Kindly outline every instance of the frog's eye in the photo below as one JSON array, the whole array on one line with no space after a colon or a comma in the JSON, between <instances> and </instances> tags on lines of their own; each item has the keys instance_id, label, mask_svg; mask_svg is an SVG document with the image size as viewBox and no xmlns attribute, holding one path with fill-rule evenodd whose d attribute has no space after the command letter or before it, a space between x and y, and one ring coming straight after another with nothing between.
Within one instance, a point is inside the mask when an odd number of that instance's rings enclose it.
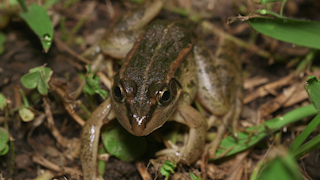
<instances>
[{"instance_id":1,"label":"frog's eye","mask_svg":"<svg viewBox=\"0 0 320 180\"><path fill-rule=\"evenodd\" d=\"M159 105L165 105L172 101L178 94L179 88L181 88L181 86L175 79L171 79L171 80L168 85L163 88L158 95L157 98Z\"/></svg>"},{"instance_id":2,"label":"frog's eye","mask_svg":"<svg viewBox=\"0 0 320 180\"><path fill-rule=\"evenodd\" d=\"M158 102L160 105L164 105L168 103L171 97L171 93L170 90L166 87L164 87L158 95L157 98Z\"/></svg>"},{"instance_id":3,"label":"frog's eye","mask_svg":"<svg viewBox=\"0 0 320 180\"><path fill-rule=\"evenodd\" d=\"M119 83L119 85L115 86L113 90L114 97L119 101L122 102L124 101L124 92L122 87Z\"/></svg>"}]
</instances>

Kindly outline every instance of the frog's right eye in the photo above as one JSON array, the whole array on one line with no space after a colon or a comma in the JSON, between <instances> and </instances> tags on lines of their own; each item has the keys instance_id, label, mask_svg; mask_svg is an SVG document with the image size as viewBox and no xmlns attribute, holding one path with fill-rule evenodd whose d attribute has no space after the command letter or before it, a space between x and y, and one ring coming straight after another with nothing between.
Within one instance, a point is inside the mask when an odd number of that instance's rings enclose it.
<instances>
[{"instance_id":1,"label":"frog's right eye","mask_svg":"<svg viewBox=\"0 0 320 180\"><path fill-rule=\"evenodd\" d=\"M120 84L116 86L115 86L113 90L114 97L119 101L122 102L124 101L124 91L121 85Z\"/></svg>"}]
</instances>

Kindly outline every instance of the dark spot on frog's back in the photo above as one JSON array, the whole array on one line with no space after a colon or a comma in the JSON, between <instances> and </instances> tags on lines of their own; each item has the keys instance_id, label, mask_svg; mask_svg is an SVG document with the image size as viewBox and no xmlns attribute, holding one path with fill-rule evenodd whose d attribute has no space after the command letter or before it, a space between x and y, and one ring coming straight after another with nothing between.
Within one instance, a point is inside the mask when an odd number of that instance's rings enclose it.
<instances>
[{"instance_id":1,"label":"dark spot on frog's back","mask_svg":"<svg viewBox=\"0 0 320 180\"><path fill-rule=\"evenodd\" d=\"M188 66L188 61L186 59L183 63L183 66L186 67Z\"/></svg>"},{"instance_id":2,"label":"dark spot on frog's back","mask_svg":"<svg viewBox=\"0 0 320 180\"><path fill-rule=\"evenodd\" d=\"M216 69L220 68L218 67L220 66L216 67L212 66L214 65L209 65L205 67L205 73L209 74L212 73L216 73Z\"/></svg>"},{"instance_id":3,"label":"dark spot on frog's back","mask_svg":"<svg viewBox=\"0 0 320 180\"><path fill-rule=\"evenodd\" d=\"M225 54L221 54L217 57L220 59L224 59L222 60L227 61L233 63L234 60L231 54L223 53Z\"/></svg>"},{"instance_id":4,"label":"dark spot on frog's back","mask_svg":"<svg viewBox=\"0 0 320 180\"><path fill-rule=\"evenodd\" d=\"M168 52L166 51L170 50L170 48L172 48L173 43L174 45L174 40L170 39L164 43L162 49L164 50L162 51Z\"/></svg>"},{"instance_id":5,"label":"dark spot on frog's back","mask_svg":"<svg viewBox=\"0 0 320 180\"><path fill-rule=\"evenodd\" d=\"M180 79L182 74L182 70L180 68L176 70L178 71L175 72L175 77L176 75L177 79Z\"/></svg>"},{"instance_id":6,"label":"dark spot on frog's back","mask_svg":"<svg viewBox=\"0 0 320 180\"><path fill-rule=\"evenodd\" d=\"M194 87L196 84L193 80L191 81L189 82L191 83L188 83L187 87L190 88Z\"/></svg>"},{"instance_id":7,"label":"dark spot on frog's back","mask_svg":"<svg viewBox=\"0 0 320 180\"><path fill-rule=\"evenodd\" d=\"M156 47L158 46L158 42L154 42L151 46L150 51L153 53L154 52Z\"/></svg>"}]
</instances>

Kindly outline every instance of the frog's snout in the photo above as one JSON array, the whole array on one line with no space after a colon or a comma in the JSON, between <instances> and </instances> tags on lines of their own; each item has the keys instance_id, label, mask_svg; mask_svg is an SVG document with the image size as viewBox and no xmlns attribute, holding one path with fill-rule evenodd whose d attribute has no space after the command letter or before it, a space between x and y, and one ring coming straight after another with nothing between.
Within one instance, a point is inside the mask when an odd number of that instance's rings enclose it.
<instances>
[{"instance_id":1,"label":"frog's snout","mask_svg":"<svg viewBox=\"0 0 320 180\"><path fill-rule=\"evenodd\" d=\"M147 117L146 115L142 116L133 115L131 121L132 133L137 136L142 136L147 135L145 129L146 131L146 125Z\"/></svg>"}]
</instances>

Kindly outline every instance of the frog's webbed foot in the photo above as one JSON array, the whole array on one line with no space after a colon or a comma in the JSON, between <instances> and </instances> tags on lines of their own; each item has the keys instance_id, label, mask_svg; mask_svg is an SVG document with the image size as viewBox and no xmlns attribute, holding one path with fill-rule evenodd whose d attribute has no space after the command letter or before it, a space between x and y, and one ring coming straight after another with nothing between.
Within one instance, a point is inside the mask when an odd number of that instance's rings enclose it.
<instances>
[{"instance_id":1,"label":"frog's webbed foot","mask_svg":"<svg viewBox=\"0 0 320 180\"><path fill-rule=\"evenodd\" d=\"M159 158L156 160L168 160L175 163L181 162L180 161L182 157L181 152L183 152L183 148L185 147L180 147L173 143L170 140L166 142L167 149L159 150L161 151L156 152L156 156Z\"/></svg>"},{"instance_id":2,"label":"frog's webbed foot","mask_svg":"<svg viewBox=\"0 0 320 180\"><path fill-rule=\"evenodd\" d=\"M221 121L223 121L218 125L217 130L217 134L215 138L207 147L208 147L209 159L213 159L221 141L222 140L224 135L228 128L228 125L231 124L232 126L232 131L234 138L237 138L238 136L238 120L240 116L242 107L242 103L240 98L236 98L234 103L231 107L229 112L223 117ZM208 119L211 119L211 123L209 120L209 124L212 125L214 121L215 125L219 119L219 118L213 115Z\"/></svg>"}]
</instances>

